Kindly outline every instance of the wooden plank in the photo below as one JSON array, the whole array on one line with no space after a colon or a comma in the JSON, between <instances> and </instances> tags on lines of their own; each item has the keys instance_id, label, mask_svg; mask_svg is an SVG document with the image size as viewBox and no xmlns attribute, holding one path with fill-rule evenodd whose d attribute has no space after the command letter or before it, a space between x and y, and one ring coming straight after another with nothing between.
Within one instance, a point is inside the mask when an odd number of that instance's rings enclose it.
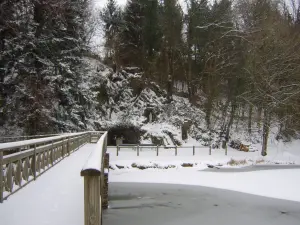
<instances>
[{"instance_id":1,"label":"wooden plank","mask_svg":"<svg viewBox=\"0 0 300 225\"><path fill-rule=\"evenodd\" d=\"M21 160L30 156L34 154L34 149L30 149L25 151L24 151L4 156L3 157L3 165L8 164L12 162L17 162L15 161Z\"/></svg>"},{"instance_id":2,"label":"wooden plank","mask_svg":"<svg viewBox=\"0 0 300 225\"><path fill-rule=\"evenodd\" d=\"M70 154L70 139L68 137L67 142L67 153L69 157Z\"/></svg>"},{"instance_id":3,"label":"wooden plank","mask_svg":"<svg viewBox=\"0 0 300 225\"><path fill-rule=\"evenodd\" d=\"M14 177L15 183L16 185L21 186L22 182L22 164L20 159L17 163L16 168L16 172Z\"/></svg>"},{"instance_id":4,"label":"wooden plank","mask_svg":"<svg viewBox=\"0 0 300 225\"><path fill-rule=\"evenodd\" d=\"M10 163L7 168L6 171L6 178L7 190L8 192L12 192L14 184L13 177L13 167L12 163Z\"/></svg>"},{"instance_id":5,"label":"wooden plank","mask_svg":"<svg viewBox=\"0 0 300 225\"><path fill-rule=\"evenodd\" d=\"M0 151L0 203L4 202L3 201L4 183L3 168L3 153L4 152Z\"/></svg>"},{"instance_id":6,"label":"wooden plank","mask_svg":"<svg viewBox=\"0 0 300 225\"><path fill-rule=\"evenodd\" d=\"M52 137L42 138L37 139L33 139L26 141L20 141L8 143L0 143L0 149L3 150L12 150L17 149L31 145L38 144L42 144L53 141L59 141L66 137L75 138L83 135L88 133L90 132L80 132L80 133L64 135Z\"/></svg>"},{"instance_id":7,"label":"wooden plank","mask_svg":"<svg viewBox=\"0 0 300 225\"><path fill-rule=\"evenodd\" d=\"M28 181L29 175L29 166L30 168L29 163L29 158L26 158L23 163L23 169L22 176L25 181Z\"/></svg>"},{"instance_id":8,"label":"wooden plank","mask_svg":"<svg viewBox=\"0 0 300 225\"><path fill-rule=\"evenodd\" d=\"M37 165L36 154L36 146L35 144L34 151L34 152L32 160L32 171L34 179L35 181L36 179L36 169Z\"/></svg>"},{"instance_id":9,"label":"wooden plank","mask_svg":"<svg viewBox=\"0 0 300 225\"><path fill-rule=\"evenodd\" d=\"M101 205L102 209L107 209L108 207L108 184L109 166L109 153L105 153L104 157L104 161L103 166L104 164L104 170L102 176L103 181L102 186L101 195L102 203Z\"/></svg>"},{"instance_id":10,"label":"wooden plank","mask_svg":"<svg viewBox=\"0 0 300 225\"><path fill-rule=\"evenodd\" d=\"M102 209L107 209L108 207L108 187L109 189L108 184L109 186L108 181L108 177L109 173L104 173L103 176L104 180L103 178L103 183L101 193L101 198L102 202L101 205Z\"/></svg>"}]
</instances>

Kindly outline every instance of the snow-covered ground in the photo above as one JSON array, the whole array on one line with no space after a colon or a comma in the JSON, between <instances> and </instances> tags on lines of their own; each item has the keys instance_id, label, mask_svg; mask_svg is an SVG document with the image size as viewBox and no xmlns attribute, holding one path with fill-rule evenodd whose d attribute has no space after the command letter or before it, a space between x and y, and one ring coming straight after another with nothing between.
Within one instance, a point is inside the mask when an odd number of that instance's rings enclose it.
<instances>
[{"instance_id":1,"label":"snow-covered ground","mask_svg":"<svg viewBox=\"0 0 300 225\"><path fill-rule=\"evenodd\" d=\"M92 144L87 144L51 169L44 174L35 181L29 184L11 196L2 204L0 204L0 212L1 224L18 225L64 225L68 224L79 225L83 224L83 213L84 209L83 204L83 179L80 175L80 172L91 151L96 146ZM196 185L232 190L247 193L275 198L296 201L300 202L300 169L283 169L235 173L231 172L224 173L220 172L210 172L203 170L205 166L185 167L178 166L170 169L146 169L142 170L135 168L129 168L110 170L109 182L131 182L154 183L162 183ZM219 162L223 162L234 157L238 159L259 157L257 152L249 153L239 152L235 150L229 150L227 157L222 150L213 150L212 155L208 156L208 149L202 148L198 148L194 157L191 149L178 149L178 156L174 156L175 149L163 150L160 151L160 156L157 157L154 150L142 150L138 158L135 151L122 149L118 158L114 149L109 149L111 166L122 163L133 166L131 163L142 164L146 161L157 162L168 164L178 164L190 161L201 163L207 160L216 164ZM269 159L284 161L287 160L297 163L299 159L298 142L294 142L287 146L279 146L278 149L273 146L270 151Z\"/></svg>"},{"instance_id":2,"label":"snow-covered ground","mask_svg":"<svg viewBox=\"0 0 300 225\"><path fill-rule=\"evenodd\" d=\"M182 168L182 164L193 164L192 167L198 169L203 169L207 168L207 164L211 164L216 166L229 167L241 167L259 164L259 165L272 164L278 165L279 164L300 164L300 141L294 141L287 144L280 143L270 143L268 154L265 158L260 155L260 151L250 152L244 152L229 148L228 149L227 155L225 155L225 150L221 149L212 149L211 156L209 153L209 147L195 146L195 155L193 155L193 148L192 144L177 148L177 157L175 154L176 150L173 148L166 149L162 147L159 147L158 157L156 147L151 148L147 147L141 148L138 155L137 149L127 148L121 148L119 152L119 156L116 155L116 148L109 148L108 151L110 154L110 164L112 169L116 170L121 169L125 169L129 170L136 169L132 164L142 165L150 167L155 167L163 168L164 166L171 165L176 168ZM255 148L260 149L260 145L256 145Z\"/></svg>"},{"instance_id":3,"label":"snow-covered ground","mask_svg":"<svg viewBox=\"0 0 300 225\"><path fill-rule=\"evenodd\" d=\"M273 170L263 171L258 171L239 173L223 173L198 171L190 168L189 169L173 170L175 169L165 170L130 171L120 170L111 172L110 178L110 182L129 182L152 183L159 183L180 184L204 186L217 188L237 191L252 194L274 198L296 201L300 202L300 180L298 179L300 175L300 169Z\"/></svg>"},{"instance_id":4,"label":"snow-covered ground","mask_svg":"<svg viewBox=\"0 0 300 225\"><path fill-rule=\"evenodd\" d=\"M233 168L243 167L251 165L300 165L300 141L294 141L288 144L278 143L271 143L269 147L269 153L267 157L261 157L259 151L253 152L242 152L229 148L227 157L222 149L213 150L210 156L208 148L196 148L194 157L192 148L178 148L178 155L175 157L175 149L159 149L159 156L156 156L156 149L145 148L140 151L138 157L136 150L122 148L116 157L116 148L110 148L110 165L112 169L110 172L110 182L130 182L153 183L164 183L194 185L198 185L238 191L258 195L275 198L291 200L300 202L300 181L298 178L300 175L300 169L281 169L261 171L241 172L229 172L225 173L221 172L212 172L204 171L208 164L224 168L235 167Z\"/></svg>"}]
</instances>

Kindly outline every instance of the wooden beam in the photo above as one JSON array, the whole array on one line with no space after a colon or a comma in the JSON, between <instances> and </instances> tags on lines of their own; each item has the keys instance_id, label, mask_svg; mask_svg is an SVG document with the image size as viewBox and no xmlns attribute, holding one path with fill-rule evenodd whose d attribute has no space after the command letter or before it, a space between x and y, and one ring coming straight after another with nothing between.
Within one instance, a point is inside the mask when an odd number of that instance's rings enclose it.
<instances>
[{"instance_id":1,"label":"wooden beam","mask_svg":"<svg viewBox=\"0 0 300 225\"><path fill-rule=\"evenodd\" d=\"M84 225L101 225L101 204L100 185L100 176L84 176Z\"/></svg>"},{"instance_id":2,"label":"wooden beam","mask_svg":"<svg viewBox=\"0 0 300 225\"><path fill-rule=\"evenodd\" d=\"M0 151L0 203L4 202L3 201L3 194L4 188L3 184L4 180L3 177L4 179L3 172L3 153L4 152Z\"/></svg>"}]
</instances>

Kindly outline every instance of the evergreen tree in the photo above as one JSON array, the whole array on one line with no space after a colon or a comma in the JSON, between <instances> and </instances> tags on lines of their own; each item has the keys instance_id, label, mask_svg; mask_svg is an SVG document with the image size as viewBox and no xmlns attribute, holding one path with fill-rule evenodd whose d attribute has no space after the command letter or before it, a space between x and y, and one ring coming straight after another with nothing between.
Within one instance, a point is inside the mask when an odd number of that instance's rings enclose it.
<instances>
[{"instance_id":1,"label":"evergreen tree","mask_svg":"<svg viewBox=\"0 0 300 225\"><path fill-rule=\"evenodd\" d=\"M161 51L162 61L164 64L163 70L162 72L165 80L166 80L169 87L167 90L168 98L168 102L172 101L173 89L173 84L176 77L182 76L181 73L177 73L179 69L177 65L181 65L177 61L181 62L181 55L183 43L182 39L183 19L182 11L180 6L176 0L164 0L162 4L162 9L161 20L163 37L162 38L162 44Z\"/></svg>"},{"instance_id":2,"label":"evergreen tree","mask_svg":"<svg viewBox=\"0 0 300 225\"><path fill-rule=\"evenodd\" d=\"M144 19L143 23L142 36L143 47L144 47L143 51L143 55L145 55L143 66L144 72L146 77L153 79L153 73L155 73L155 62L159 53L161 44L161 37L162 33L161 28L159 24L159 6L157 0L142 0Z\"/></svg>"},{"instance_id":3,"label":"evergreen tree","mask_svg":"<svg viewBox=\"0 0 300 225\"><path fill-rule=\"evenodd\" d=\"M84 119L83 110L72 107L73 104L80 104L82 100L79 92L78 85L80 82L83 63L82 65L81 55L87 50L84 45L84 29L85 9L87 5L87 1L66 1L62 2L57 0L49 1L31 1L8 1L3 5L7 7L8 14L1 14L1 26L6 29L1 30L1 38L2 56L0 61L1 69L1 92L3 104L0 105L1 109L0 111L4 112L6 125L23 128L27 134L33 134L49 132L55 132L66 129L65 124L60 122L60 117L66 117L71 118L74 127L80 127L84 128ZM63 111L69 115L59 115Z\"/></svg>"},{"instance_id":4,"label":"evergreen tree","mask_svg":"<svg viewBox=\"0 0 300 225\"><path fill-rule=\"evenodd\" d=\"M100 17L102 21L103 25L104 34L105 42L105 57L108 62L108 64L116 65L118 68L119 60L119 35L122 24L122 14L121 10L117 5L115 1L116 0L108 0L108 1L105 7L104 7L100 13Z\"/></svg>"},{"instance_id":5,"label":"evergreen tree","mask_svg":"<svg viewBox=\"0 0 300 225\"><path fill-rule=\"evenodd\" d=\"M144 16L143 11L143 7L142 0L128 0L124 11L123 20L123 24L120 35L120 40L121 44L120 49L120 57L122 65L127 66L134 66L142 68L143 63L144 59L143 59L145 55L143 53L144 45L142 37L143 33Z\"/></svg>"}]
</instances>

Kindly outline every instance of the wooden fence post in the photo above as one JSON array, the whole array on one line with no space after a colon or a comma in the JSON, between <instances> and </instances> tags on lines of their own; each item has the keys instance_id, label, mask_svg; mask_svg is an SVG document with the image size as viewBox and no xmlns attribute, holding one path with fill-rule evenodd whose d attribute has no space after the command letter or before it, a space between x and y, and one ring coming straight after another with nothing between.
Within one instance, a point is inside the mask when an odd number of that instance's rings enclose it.
<instances>
[{"instance_id":1,"label":"wooden fence post","mask_svg":"<svg viewBox=\"0 0 300 225\"><path fill-rule=\"evenodd\" d=\"M228 153L227 142L225 144L225 155L227 156Z\"/></svg>"},{"instance_id":2,"label":"wooden fence post","mask_svg":"<svg viewBox=\"0 0 300 225\"><path fill-rule=\"evenodd\" d=\"M4 188L3 169L3 151L0 151L0 203L4 202L3 201L3 195Z\"/></svg>"},{"instance_id":3,"label":"wooden fence post","mask_svg":"<svg viewBox=\"0 0 300 225\"><path fill-rule=\"evenodd\" d=\"M100 191L101 184L101 180L100 175L87 174L81 175L84 176L84 225L101 225L101 210L102 212L101 205L101 200L102 202L101 195L101 189Z\"/></svg>"},{"instance_id":4,"label":"wooden fence post","mask_svg":"<svg viewBox=\"0 0 300 225\"><path fill-rule=\"evenodd\" d=\"M51 163L53 167L54 164L54 154L53 141L52 142L51 155Z\"/></svg>"},{"instance_id":5,"label":"wooden fence post","mask_svg":"<svg viewBox=\"0 0 300 225\"><path fill-rule=\"evenodd\" d=\"M61 146L62 150L62 155L64 159L65 154L65 150L64 143L65 139L62 139L61 142L62 142Z\"/></svg>"},{"instance_id":6,"label":"wooden fence post","mask_svg":"<svg viewBox=\"0 0 300 225\"><path fill-rule=\"evenodd\" d=\"M157 145L156 157L157 156L159 155L159 146Z\"/></svg>"},{"instance_id":7,"label":"wooden fence post","mask_svg":"<svg viewBox=\"0 0 300 225\"><path fill-rule=\"evenodd\" d=\"M70 143L69 138L68 136L67 143L67 151L69 157L70 154Z\"/></svg>"},{"instance_id":8,"label":"wooden fence post","mask_svg":"<svg viewBox=\"0 0 300 225\"><path fill-rule=\"evenodd\" d=\"M32 165L33 169L32 167L33 172L32 170L33 174L34 180L36 180L36 166L37 162L36 157L36 143L34 146L34 152L32 160L33 160Z\"/></svg>"},{"instance_id":9,"label":"wooden fence post","mask_svg":"<svg viewBox=\"0 0 300 225\"><path fill-rule=\"evenodd\" d=\"M175 146L175 156L177 156L177 146Z\"/></svg>"},{"instance_id":10,"label":"wooden fence post","mask_svg":"<svg viewBox=\"0 0 300 225\"><path fill-rule=\"evenodd\" d=\"M193 157L195 154L195 146L193 146Z\"/></svg>"},{"instance_id":11,"label":"wooden fence post","mask_svg":"<svg viewBox=\"0 0 300 225\"><path fill-rule=\"evenodd\" d=\"M119 156L119 145L117 145L117 156Z\"/></svg>"},{"instance_id":12,"label":"wooden fence post","mask_svg":"<svg viewBox=\"0 0 300 225\"><path fill-rule=\"evenodd\" d=\"M90 143L92 143L92 135L91 131L89 135L90 137Z\"/></svg>"},{"instance_id":13,"label":"wooden fence post","mask_svg":"<svg viewBox=\"0 0 300 225\"><path fill-rule=\"evenodd\" d=\"M137 156L139 156L139 145L137 145Z\"/></svg>"},{"instance_id":14,"label":"wooden fence post","mask_svg":"<svg viewBox=\"0 0 300 225\"><path fill-rule=\"evenodd\" d=\"M209 145L209 155L213 154L212 153L211 149L211 145Z\"/></svg>"}]
</instances>

